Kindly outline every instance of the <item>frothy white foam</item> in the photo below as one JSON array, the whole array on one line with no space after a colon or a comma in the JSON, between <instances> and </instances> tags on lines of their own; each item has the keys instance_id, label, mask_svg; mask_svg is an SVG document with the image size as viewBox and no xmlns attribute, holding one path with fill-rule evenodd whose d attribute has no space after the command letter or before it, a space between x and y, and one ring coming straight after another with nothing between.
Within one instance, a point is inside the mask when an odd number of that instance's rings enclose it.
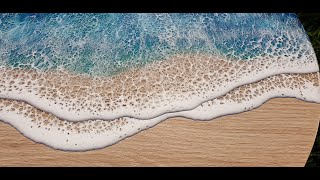
<instances>
[{"instance_id":1,"label":"frothy white foam","mask_svg":"<svg viewBox=\"0 0 320 180\"><path fill-rule=\"evenodd\" d=\"M0 73L2 77L0 87L0 98L4 98L24 101L40 109L51 113L60 118L71 121L81 121L91 119L99 119L110 120L122 117L131 117L139 119L149 119L154 118L162 114L192 109L209 100L225 94L234 88L242 85L251 83L270 76L285 73L309 73L319 71L314 53L307 54L302 58L298 58L293 55L290 57L271 57L271 55L252 60L231 60L216 56L198 55L184 55L176 56L164 61L151 64L143 68L131 70L110 78L104 77L91 77L83 75L78 75L62 71L57 71L41 73L32 70L10 69L2 67Z\"/></svg>"},{"instance_id":2,"label":"frothy white foam","mask_svg":"<svg viewBox=\"0 0 320 180\"><path fill-rule=\"evenodd\" d=\"M224 115L247 111L257 107L271 98L278 97L294 97L306 101L320 103L320 81L319 73L309 73L305 74L283 74L270 77L251 84L244 85L233 90L222 96L204 103L192 110L165 114L149 120L142 120L125 117L110 121L96 120L77 122L71 122L62 120L51 114L42 111L24 102L5 99L0 99L0 118L16 128L26 136L37 142L45 144L54 148L63 150L82 151L106 147L143 130L151 127L168 118L179 116L200 120L209 120Z\"/></svg>"}]
</instances>

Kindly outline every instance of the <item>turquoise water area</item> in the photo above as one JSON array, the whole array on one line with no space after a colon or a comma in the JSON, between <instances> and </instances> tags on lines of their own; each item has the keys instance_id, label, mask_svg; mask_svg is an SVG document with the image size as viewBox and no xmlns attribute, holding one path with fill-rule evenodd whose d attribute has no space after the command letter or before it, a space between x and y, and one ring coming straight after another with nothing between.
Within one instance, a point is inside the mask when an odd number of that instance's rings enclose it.
<instances>
[{"instance_id":1,"label":"turquoise water area","mask_svg":"<svg viewBox=\"0 0 320 180\"><path fill-rule=\"evenodd\" d=\"M156 60L163 60L175 54L192 53L218 54L238 60L247 60L263 54L284 55L289 55L296 51L298 46L308 39L302 26L295 14L85 14L0 14L0 65L5 65L13 67L30 68L43 71L55 69L65 69L78 73L84 73L92 75L113 75L128 69L142 66Z\"/></svg>"}]
</instances>

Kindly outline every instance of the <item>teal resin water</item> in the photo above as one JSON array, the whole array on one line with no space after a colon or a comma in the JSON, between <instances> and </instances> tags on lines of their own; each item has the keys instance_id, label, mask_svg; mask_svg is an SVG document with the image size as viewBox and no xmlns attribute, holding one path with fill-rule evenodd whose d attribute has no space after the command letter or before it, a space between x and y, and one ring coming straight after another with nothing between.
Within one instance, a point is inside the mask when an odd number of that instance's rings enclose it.
<instances>
[{"instance_id":1,"label":"teal resin water","mask_svg":"<svg viewBox=\"0 0 320 180\"><path fill-rule=\"evenodd\" d=\"M29 68L43 71L56 69L93 75L114 75L134 67L140 67L151 62L165 60L169 57L180 54L196 54L219 55L237 60L248 60L266 54L277 56L288 56L294 52L299 51L297 47L308 39L302 26L294 14L134 14L68 14L63 13L59 14L0 14L0 64L12 67Z\"/></svg>"}]
</instances>

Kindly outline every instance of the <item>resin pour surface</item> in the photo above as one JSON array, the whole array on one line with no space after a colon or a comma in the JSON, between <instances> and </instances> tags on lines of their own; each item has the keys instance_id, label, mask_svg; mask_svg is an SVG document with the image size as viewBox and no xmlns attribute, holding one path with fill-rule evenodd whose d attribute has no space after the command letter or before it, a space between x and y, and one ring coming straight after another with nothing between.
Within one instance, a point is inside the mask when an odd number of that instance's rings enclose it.
<instances>
[{"instance_id":1,"label":"resin pour surface","mask_svg":"<svg viewBox=\"0 0 320 180\"><path fill-rule=\"evenodd\" d=\"M12 125L29 138L57 149L80 151L106 147L172 117L184 117L196 120L209 120L225 115L248 111L259 106L271 98L282 97L292 97L311 102L320 103L319 69L312 46L300 22L294 14L1 14L0 33L0 119Z\"/></svg>"}]
</instances>

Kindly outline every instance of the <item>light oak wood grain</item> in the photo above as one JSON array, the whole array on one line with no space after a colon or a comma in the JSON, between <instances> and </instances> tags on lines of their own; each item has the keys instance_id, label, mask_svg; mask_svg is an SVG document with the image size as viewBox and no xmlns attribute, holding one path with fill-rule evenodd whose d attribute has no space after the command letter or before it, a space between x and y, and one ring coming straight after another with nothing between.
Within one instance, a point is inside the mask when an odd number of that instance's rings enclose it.
<instances>
[{"instance_id":1,"label":"light oak wood grain","mask_svg":"<svg viewBox=\"0 0 320 180\"><path fill-rule=\"evenodd\" d=\"M249 112L221 117L211 121L203 122L180 118L172 118L138 134L124 140L112 146L98 150L83 152L63 152L29 140L8 124L0 122L0 166L304 166L314 142L320 118L320 104L309 103L290 98L277 98L269 101L259 108Z\"/></svg>"}]
</instances>

